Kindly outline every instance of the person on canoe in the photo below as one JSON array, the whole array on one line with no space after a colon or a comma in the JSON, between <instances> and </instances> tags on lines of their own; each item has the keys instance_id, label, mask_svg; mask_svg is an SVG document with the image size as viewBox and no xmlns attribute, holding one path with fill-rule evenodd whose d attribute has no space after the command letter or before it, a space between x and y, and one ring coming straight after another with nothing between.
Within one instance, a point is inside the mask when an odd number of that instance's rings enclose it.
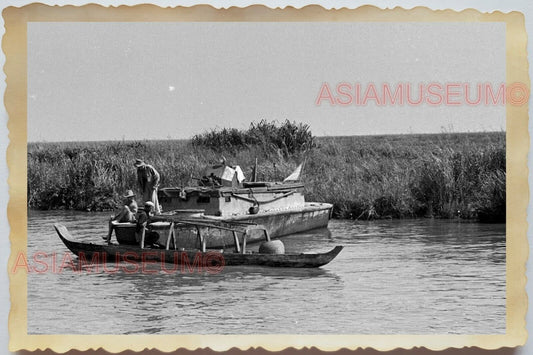
<instances>
[{"instance_id":1,"label":"person on canoe","mask_svg":"<svg viewBox=\"0 0 533 355\"><path fill-rule=\"evenodd\" d=\"M160 179L160 175L154 167L145 163L145 162L140 159L136 159L136 161L134 165L137 169L137 177L138 183L142 192L143 202L149 201L153 202L154 206L154 211L157 215L161 212L159 202L158 203L157 190L159 185Z\"/></svg>"},{"instance_id":2,"label":"person on canoe","mask_svg":"<svg viewBox=\"0 0 533 355\"><path fill-rule=\"evenodd\" d=\"M150 219L153 214L154 203L150 201L146 201L143 209L140 209L137 215L136 234L136 239L141 245L143 234L144 232L144 246L151 246L159 239L159 235L146 227L150 224Z\"/></svg>"},{"instance_id":3,"label":"person on canoe","mask_svg":"<svg viewBox=\"0 0 533 355\"><path fill-rule=\"evenodd\" d=\"M125 195L123 196L124 200L122 208L115 215L110 217L109 224L109 228L108 235L104 238L109 244L111 240L112 233L114 228L113 222L123 223L126 222L135 222L138 209L138 206L135 200L135 195L132 190L127 190Z\"/></svg>"}]
</instances>

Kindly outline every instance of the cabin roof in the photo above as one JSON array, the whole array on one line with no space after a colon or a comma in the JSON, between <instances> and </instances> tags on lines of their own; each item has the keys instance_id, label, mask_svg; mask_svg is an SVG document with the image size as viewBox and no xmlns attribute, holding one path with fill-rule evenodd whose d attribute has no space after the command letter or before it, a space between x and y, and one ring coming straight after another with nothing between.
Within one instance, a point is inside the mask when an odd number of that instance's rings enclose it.
<instances>
[{"instance_id":1,"label":"cabin roof","mask_svg":"<svg viewBox=\"0 0 533 355\"><path fill-rule=\"evenodd\" d=\"M165 194L170 195L184 191L188 194L193 193L202 193L212 195L224 195L227 193L249 193L250 191L255 192L284 192L295 189L301 189L304 187L304 183L273 182L245 182L242 187L237 187L237 188L225 186L217 187L212 187L196 186L180 188L178 187L168 187L160 189L159 191Z\"/></svg>"}]
</instances>

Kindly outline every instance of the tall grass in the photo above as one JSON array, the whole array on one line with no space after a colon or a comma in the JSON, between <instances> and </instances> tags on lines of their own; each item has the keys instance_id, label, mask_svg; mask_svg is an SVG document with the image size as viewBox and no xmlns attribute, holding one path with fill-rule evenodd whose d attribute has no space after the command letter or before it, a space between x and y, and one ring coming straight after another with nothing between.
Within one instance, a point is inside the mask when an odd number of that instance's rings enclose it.
<instances>
[{"instance_id":1,"label":"tall grass","mask_svg":"<svg viewBox=\"0 0 533 355\"><path fill-rule=\"evenodd\" d=\"M306 184L307 200L334 203L334 217L360 219L426 217L453 218L457 217L496 222L505 220L505 136L503 132L489 133L347 137L321 137L312 139L312 145L294 150L286 142L280 146L266 139L252 143L226 143L217 149L208 139L212 136L221 138L212 132L190 141L152 141L87 143L30 143L28 147L28 204L29 208L50 209L106 210L114 208L126 189L136 189L136 172L133 164L136 158L141 158L156 167L162 176L161 186L193 186L207 164L215 164L223 154L230 164L240 164L248 177L256 157L259 159L258 176L259 180L279 180L285 177L302 161L306 161L303 180Z\"/></svg>"},{"instance_id":2,"label":"tall grass","mask_svg":"<svg viewBox=\"0 0 533 355\"><path fill-rule=\"evenodd\" d=\"M340 218L370 219L377 218L433 217L448 218L477 218L487 221L505 221L505 135L501 133L480 133L476 134L455 134L435 135L332 138L321 140L320 149L313 151L307 170L307 179L310 199L333 202L335 206L334 215Z\"/></svg>"},{"instance_id":3,"label":"tall grass","mask_svg":"<svg viewBox=\"0 0 533 355\"><path fill-rule=\"evenodd\" d=\"M249 148L255 146L259 146L265 151L273 152L278 151L288 157L292 154L308 150L315 146L314 138L310 130L309 125L302 123L298 123L287 120L278 125L277 122L271 122L264 120L257 122L252 122L248 130L240 130L233 128L213 129L192 137L192 146L203 147L207 147L218 151L222 149L233 151L237 149Z\"/></svg>"}]
</instances>

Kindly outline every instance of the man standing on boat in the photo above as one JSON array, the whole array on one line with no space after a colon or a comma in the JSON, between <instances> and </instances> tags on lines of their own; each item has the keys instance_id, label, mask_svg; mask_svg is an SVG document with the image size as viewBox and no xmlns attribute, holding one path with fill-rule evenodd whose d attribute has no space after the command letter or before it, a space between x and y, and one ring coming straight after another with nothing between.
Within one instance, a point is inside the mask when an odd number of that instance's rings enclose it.
<instances>
[{"instance_id":1,"label":"man standing on boat","mask_svg":"<svg viewBox=\"0 0 533 355\"><path fill-rule=\"evenodd\" d=\"M143 202L150 201L154 204L154 212L159 215L160 211L160 206L158 201L157 192L160 180L160 175L154 167L145 163L145 162L137 158L134 165L137 169L137 177L140 188L142 192Z\"/></svg>"},{"instance_id":2,"label":"man standing on boat","mask_svg":"<svg viewBox=\"0 0 533 355\"><path fill-rule=\"evenodd\" d=\"M108 235L104 239L110 244L112 234L114 227L113 222L118 223L131 222L135 222L138 209L138 206L135 200L135 196L132 190L127 190L125 195L123 196L124 200L124 204L118 213L110 218Z\"/></svg>"}]
</instances>

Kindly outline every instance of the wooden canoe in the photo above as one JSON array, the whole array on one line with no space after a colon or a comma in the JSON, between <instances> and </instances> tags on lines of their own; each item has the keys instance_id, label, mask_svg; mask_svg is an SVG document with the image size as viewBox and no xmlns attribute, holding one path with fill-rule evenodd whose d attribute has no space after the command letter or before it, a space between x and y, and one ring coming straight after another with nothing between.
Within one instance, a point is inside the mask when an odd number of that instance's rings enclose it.
<instances>
[{"instance_id":1,"label":"wooden canoe","mask_svg":"<svg viewBox=\"0 0 533 355\"><path fill-rule=\"evenodd\" d=\"M327 264L335 258L344 247L338 245L328 252L324 253L278 254L243 253L216 250L203 252L199 250L142 249L138 246L130 245L98 244L82 242L75 242L66 227L61 224L54 224L55 229L60 238L67 248L79 257L86 260L111 261L119 260L129 262L135 261L146 262L160 262L176 264L190 264L197 263L205 268L244 265L252 265L274 267L301 268L316 268Z\"/></svg>"}]
</instances>

